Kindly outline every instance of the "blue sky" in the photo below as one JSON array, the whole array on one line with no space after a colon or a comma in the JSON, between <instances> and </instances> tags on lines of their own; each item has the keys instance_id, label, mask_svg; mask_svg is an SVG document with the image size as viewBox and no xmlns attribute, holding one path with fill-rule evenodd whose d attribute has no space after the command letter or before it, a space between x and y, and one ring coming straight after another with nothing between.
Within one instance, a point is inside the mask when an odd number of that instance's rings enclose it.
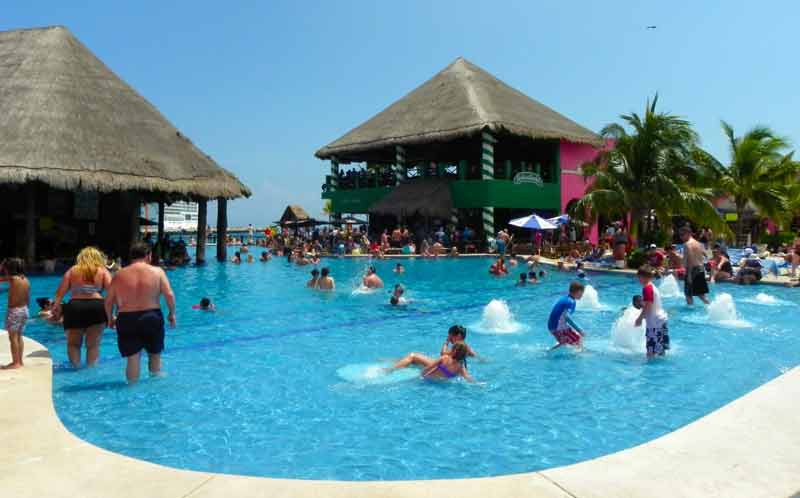
<instances>
[{"instance_id":1,"label":"blue sky","mask_svg":"<svg viewBox=\"0 0 800 498\"><path fill-rule=\"evenodd\" d=\"M532 97L595 131L624 112L642 110L646 99L658 91L662 109L687 117L699 132L706 148L720 159L728 159L718 120L727 119L739 133L756 124L767 124L797 145L800 141L800 67L797 63L796 25L800 15L800 2L690 1L650 2L434 1L216 2L208 1L32 1L4 2L0 30L58 24L68 26L95 54L150 101L202 149L240 177L254 192L253 198L230 203L229 219L234 225L275 221L287 203L302 203L313 215L321 211L320 188L329 165L312 157L314 151L358 125L435 74L461 55Z\"/></svg>"}]
</instances>

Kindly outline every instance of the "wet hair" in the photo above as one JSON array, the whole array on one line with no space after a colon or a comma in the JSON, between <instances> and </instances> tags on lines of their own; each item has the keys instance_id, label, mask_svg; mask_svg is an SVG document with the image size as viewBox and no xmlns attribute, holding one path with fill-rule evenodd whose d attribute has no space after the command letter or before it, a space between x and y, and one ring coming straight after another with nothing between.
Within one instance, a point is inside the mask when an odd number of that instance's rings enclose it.
<instances>
[{"instance_id":1,"label":"wet hair","mask_svg":"<svg viewBox=\"0 0 800 498\"><path fill-rule=\"evenodd\" d=\"M329 275L330 271L328 267L325 267L321 269L321 275L322 277L326 277Z\"/></svg>"},{"instance_id":2,"label":"wet hair","mask_svg":"<svg viewBox=\"0 0 800 498\"><path fill-rule=\"evenodd\" d=\"M19 258L7 258L3 263L3 267L10 277L11 276L22 275L24 266L23 260Z\"/></svg>"},{"instance_id":3,"label":"wet hair","mask_svg":"<svg viewBox=\"0 0 800 498\"><path fill-rule=\"evenodd\" d=\"M399 299L398 297L393 295L390 299L390 304L395 305L395 306L399 304Z\"/></svg>"},{"instance_id":4,"label":"wet hair","mask_svg":"<svg viewBox=\"0 0 800 498\"><path fill-rule=\"evenodd\" d=\"M211 304L211 300L207 297L203 297L200 301L200 307L206 309L204 308L208 308Z\"/></svg>"},{"instance_id":5,"label":"wet hair","mask_svg":"<svg viewBox=\"0 0 800 498\"><path fill-rule=\"evenodd\" d=\"M542 270L540 270L538 274L539 278L543 278L545 276L545 272Z\"/></svg>"},{"instance_id":6,"label":"wet hair","mask_svg":"<svg viewBox=\"0 0 800 498\"><path fill-rule=\"evenodd\" d=\"M653 278L655 274L654 268L649 265L645 264L639 268L637 272L637 276L642 277L649 278Z\"/></svg>"},{"instance_id":7,"label":"wet hair","mask_svg":"<svg viewBox=\"0 0 800 498\"><path fill-rule=\"evenodd\" d=\"M129 256L131 260L135 260L142 259L146 257L151 253L151 249L150 245L142 241L137 241L132 244L129 250Z\"/></svg>"},{"instance_id":8,"label":"wet hair","mask_svg":"<svg viewBox=\"0 0 800 498\"><path fill-rule=\"evenodd\" d=\"M50 298L46 297L40 297L35 299L40 309L43 309L48 306L52 304L52 300Z\"/></svg>"},{"instance_id":9,"label":"wet hair","mask_svg":"<svg viewBox=\"0 0 800 498\"><path fill-rule=\"evenodd\" d=\"M585 287L585 286L582 282L574 281L570 283L569 289L569 293L571 294L584 291Z\"/></svg>"},{"instance_id":10,"label":"wet hair","mask_svg":"<svg viewBox=\"0 0 800 498\"><path fill-rule=\"evenodd\" d=\"M368 273L376 273L375 267L373 266L369 266L368 269Z\"/></svg>"},{"instance_id":11,"label":"wet hair","mask_svg":"<svg viewBox=\"0 0 800 498\"><path fill-rule=\"evenodd\" d=\"M464 342L458 342L453 345L451 351L451 355L458 361L464 363L466 359L468 352L468 348Z\"/></svg>"},{"instance_id":12,"label":"wet hair","mask_svg":"<svg viewBox=\"0 0 800 498\"><path fill-rule=\"evenodd\" d=\"M535 271L532 271L528 273L528 279L533 280L537 280L537 275Z\"/></svg>"},{"instance_id":13,"label":"wet hair","mask_svg":"<svg viewBox=\"0 0 800 498\"><path fill-rule=\"evenodd\" d=\"M523 272L524 273L520 273L520 281L525 281L527 278L527 273Z\"/></svg>"},{"instance_id":14,"label":"wet hair","mask_svg":"<svg viewBox=\"0 0 800 498\"><path fill-rule=\"evenodd\" d=\"M634 295L632 298L632 304L634 308L638 309L642 309L643 305L642 303L643 297L640 295Z\"/></svg>"},{"instance_id":15,"label":"wet hair","mask_svg":"<svg viewBox=\"0 0 800 498\"><path fill-rule=\"evenodd\" d=\"M682 236L687 235L691 236L692 235L692 231L690 227L688 226L684 226L679 229L679 235Z\"/></svg>"},{"instance_id":16,"label":"wet hair","mask_svg":"<svg viewBox=\"0 0 800 498\"><path fill-rule=\"evenodd\" d=\"M317 276L318 276L320 272L319 271L317 268L313 268L315 269L311 270L311 275L316 277Z\"/></svg>"},{"instance_id":17,"label":"wet hair","mask_svg":"<svg viewBox=\"0 0 800 498\"><path fill-rule=\"evenodd\" d=\"M460 335L465 338L466 338L467 333L467 329L465 327L456 324L456 325L451 326L448 331L448 335Z\"/></svg>"}]
</instances>

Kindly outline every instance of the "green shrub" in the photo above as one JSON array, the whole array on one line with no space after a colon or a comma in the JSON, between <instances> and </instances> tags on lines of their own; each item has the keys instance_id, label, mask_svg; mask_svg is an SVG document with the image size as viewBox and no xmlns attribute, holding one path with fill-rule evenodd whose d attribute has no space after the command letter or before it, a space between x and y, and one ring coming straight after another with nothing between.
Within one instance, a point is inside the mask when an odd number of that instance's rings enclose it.
<instances>
[{"instance_id":1,"label":"green shrub","mask_svg":"<svg viewBox=\"0 0 800 498\"><path fill-rule=\"evenodd\" d=\"M770 247L777 247L783 244L790 244L794 241L795 236L794 232L786 231L782 231L774 234L763 233L758 241L762 244L766 244Z\"/></svg>"}]
</instances>

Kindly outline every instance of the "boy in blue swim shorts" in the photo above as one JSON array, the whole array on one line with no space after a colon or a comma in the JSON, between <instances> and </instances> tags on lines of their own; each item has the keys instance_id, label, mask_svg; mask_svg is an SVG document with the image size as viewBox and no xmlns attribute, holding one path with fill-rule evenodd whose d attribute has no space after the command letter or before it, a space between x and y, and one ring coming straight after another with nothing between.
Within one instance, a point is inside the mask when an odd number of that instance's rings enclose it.
<instances>
[{"instance_id":1,"label":"boy in blue swim shorts","mask_svg":"<svg viewBox=\"0 0 800 498\"><path fill-rule=\"evenodd\" d=\"M566 344L572 346L582 349L583 330L577 325L571 317L575 310L576 306L576 301L581 299L583 295L585 287L583 283L575 281L570 284L568 295L564 296L557 301L553 307L549 316L548 324L548 328L550 332L558 342L551 350Z\"/></svg>"}]
</instances>

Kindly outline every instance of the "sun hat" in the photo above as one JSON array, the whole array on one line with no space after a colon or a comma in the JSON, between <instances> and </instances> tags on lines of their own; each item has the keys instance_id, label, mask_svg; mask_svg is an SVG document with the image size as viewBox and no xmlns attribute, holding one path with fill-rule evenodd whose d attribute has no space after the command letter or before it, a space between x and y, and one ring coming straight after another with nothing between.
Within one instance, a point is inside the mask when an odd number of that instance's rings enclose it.
<instances>
[{"instance_id":1,"label":"sun hat","mask_svg":"<svg viewBox=\"0 0 800 498\"><path fill-rule=\"evenodd\" d=\"M652 243L654 244L650 244L649 247L651 249L657 249L657 248L656 244Z\"/></svg>"},{"instance_id":2,"label":"sun hat","mask_svg":"<svg viewBox=\"0 0 800 498\"><path fill-rule=\"evenodd\" d=\"M745 248L743 252L745 256L751 256L753 253L753 249L748 247L749 248Z\"/></svg>"}]
</instances>

